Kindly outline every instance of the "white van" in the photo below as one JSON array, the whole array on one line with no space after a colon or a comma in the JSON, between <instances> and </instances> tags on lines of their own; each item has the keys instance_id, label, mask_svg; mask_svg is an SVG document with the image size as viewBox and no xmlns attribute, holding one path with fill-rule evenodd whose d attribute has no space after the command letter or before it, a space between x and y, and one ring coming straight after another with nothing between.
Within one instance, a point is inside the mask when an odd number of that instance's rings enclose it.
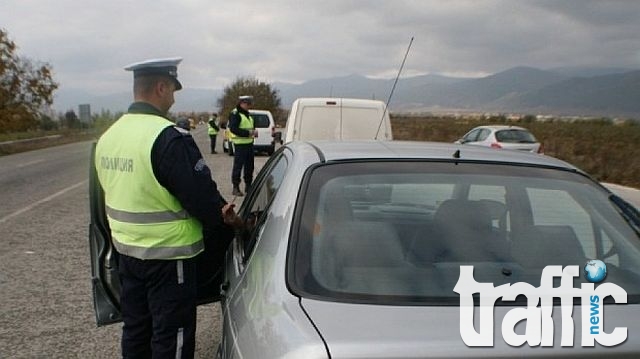
<instances>
[{"instance_id":1,"label":"white van","mask_svg":"<svg viewBox=\"0 0 640 359\"><path fill-rule=\"evenodd\" d=\"M275 127L275 122L270 111L264 110L256 110L250 109L249 111L254 123L254 127L258 132L258 137L254 138L254 152L265 152L269 155L273 154L275 150L275 141L274 137ZM234 153L233 145L231 141L232 133L227 129L225 129L225 134L223 140L223 151L228 153L229 155L233 155Z\"/></svg>"},{"instance_id":2,"label":"white van","mask_svg":"<svg viewBox=\"0 0 640 359\"><path fill-rule=\"evenodd\" d=\"M338 140L357 139L368 139L393 140L392 131L388 111L385 111L386 106L383 101L373 100L342 98L299 98L293 102L286 126L285 142L290 142L296 140L315 140L334 139Z\"/></svg>"}]
</instances>

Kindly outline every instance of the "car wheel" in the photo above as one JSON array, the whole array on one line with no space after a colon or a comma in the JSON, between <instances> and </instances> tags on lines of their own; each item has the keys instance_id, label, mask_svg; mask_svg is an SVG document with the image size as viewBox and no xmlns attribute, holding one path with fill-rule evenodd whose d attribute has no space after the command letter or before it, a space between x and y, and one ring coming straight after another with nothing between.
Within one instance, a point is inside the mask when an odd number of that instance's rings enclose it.
<instances>
[{"instance_id":1,"label":"car wheel","mask_svg":"<svg viewBox=\"0 0 640 359\"><path fill-rule=\"evenodd\" d=\"M275 145L271 145L267 150L268 157L269 156L270 156L274 153L275 149Z\"/></svg>"}]
</instances>

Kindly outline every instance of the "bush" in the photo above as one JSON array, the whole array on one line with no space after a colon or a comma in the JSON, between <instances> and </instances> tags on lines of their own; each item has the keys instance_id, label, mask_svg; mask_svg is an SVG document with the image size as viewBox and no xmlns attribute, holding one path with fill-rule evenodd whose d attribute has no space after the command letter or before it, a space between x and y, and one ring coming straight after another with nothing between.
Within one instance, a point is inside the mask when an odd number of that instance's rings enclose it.
<instances>
[{"instance_id":1,"label":"bush","mask_svg":"<svg viewBox=\"0 0 640 359\"><path fill-rule=\"evenodd\" d=\"M57 122L51 119L52 118L46 115L43 115L40 119L40 128L41 130L46 131L57 130L59 126Z\"/></svg>"}]
</instances>

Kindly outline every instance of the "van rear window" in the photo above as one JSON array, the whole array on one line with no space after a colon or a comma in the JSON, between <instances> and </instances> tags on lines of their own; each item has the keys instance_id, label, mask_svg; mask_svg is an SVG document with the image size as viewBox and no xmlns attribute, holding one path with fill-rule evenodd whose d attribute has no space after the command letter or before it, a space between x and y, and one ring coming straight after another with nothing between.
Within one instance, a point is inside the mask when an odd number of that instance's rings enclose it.
<instances>
[{"instance_id":1,"label":"van rear window","mask_svg":"<svg viewBox=\"0 0 640 359\"><path fill-rule=\"evenodd\" d=\"M269 117L267 115L261 114L251 114L252 119L253 117L254 123L254 128L268 128L270 125Z\"/></svg>"}]
</instances>

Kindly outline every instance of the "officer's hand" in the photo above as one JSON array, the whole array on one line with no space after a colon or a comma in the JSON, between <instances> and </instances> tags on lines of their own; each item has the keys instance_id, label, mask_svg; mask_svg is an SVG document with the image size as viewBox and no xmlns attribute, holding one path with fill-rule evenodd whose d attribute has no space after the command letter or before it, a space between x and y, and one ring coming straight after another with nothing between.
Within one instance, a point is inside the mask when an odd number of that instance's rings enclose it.
<instances>
[{"instance_id":1,"label":"officer's hand","mask_svg":"<svg viewBox=\"0 0 640 359\"><path fill-rule=\"evenodd\" d=\"M226 203L222 208L222 215L225 222L225 223L230 224L229 221L233 221L237 215L234 210L235 204L230 203Z\"/></svg>"},{"instance_id":2,"label":"officer's hand","mask_svg":"<svg viewBox=\"0 0 640 359\"><path fill-rule=\"evenodd\" d=\"M235 204L231 204L227 203L229 204L224 205L222 209L222 214L224 222L229 225L236 227L241 227L242 225L242 221L240 217L236 214L234 210Z\"/></svg>"}]
</instances>

